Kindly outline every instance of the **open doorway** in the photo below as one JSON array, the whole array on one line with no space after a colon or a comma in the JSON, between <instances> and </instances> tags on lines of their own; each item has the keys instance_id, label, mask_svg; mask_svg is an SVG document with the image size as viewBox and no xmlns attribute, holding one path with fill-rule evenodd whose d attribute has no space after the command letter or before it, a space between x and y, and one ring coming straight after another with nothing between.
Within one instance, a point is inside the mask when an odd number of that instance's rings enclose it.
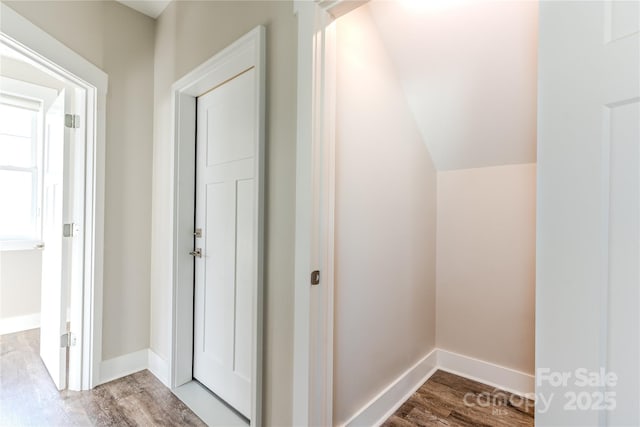
<instances>
[{"instance_id":1,"label":"open doorway","mask_svg":"<svg viewBox=\"0 0 640 427\"><path fill-rule=\"evenodd\" d=\"M0 196L5 207L0 214L0 249L2 306L0 310L1 334L12 333L38 328L40 355L57 389L80 388L81 362L79 351L70 351L81 329L82 298L72 298L72 284L82 280L83 242L78 238L81 230L84 182L84 142L77 113L86 109L86 97L83 88L63 77L37 67L27 56L3 42L0 46L0 75Z\"/></svg>"},{"instance_id":2,"label":"open doorway","mask_svg":"<svg viewBox=\"0 0 640 427\"><path fill-rule=\"evenodd\" d=\"M2 322L3 333L40 326L39 353L57 389L87 390L98 384L101 355L102 262L104 178L104 130L107 75L6 6L1 5L0 43L2 58L2 105L3 111L1 164L2 220L1 274L0 299L15 311L0 315L12 319ZM29 252L32 259L15 262L20 252ZM26 272L31 286L29 299L25 288ZM26 310L26 319L16 310ZM11 301L16 294L20 303Z\"/></svg>"},{"instance_id":3,"label":"open doorway","mask_svg":"<svg viewBox=\"0 0 640 427\"><path fill-rule=\"evenodd\" d=\"M296 340L302 344L296 358L295 382L308 381L307 395L294 391L295 422L341 425L380 425L419 387L438 370L454 372L524 397L534 391L535 187L536 135L535 130L537 5L451 2L371 2L350 11L331 8L307 11L316 17L311 73L299 67L299 88L311 74L313 101L299 100L311 110L299 109L299 124L305 130L304 113L312 113L311 138L299 140L298 152L309 157L298 159L300 172L308 159L311 178L298 172L298 180L312 189L310 211L300 202L296 221L313 231L295 230L311 238L296 247L297 266L307 282L309 271L320 270L320 283L296 286ZM461 313L479 320L470 325L460 321ZM486 327L508 317L508 324ZM303 49L306 36L298 40Z\"/></svg>"}]
</instances>

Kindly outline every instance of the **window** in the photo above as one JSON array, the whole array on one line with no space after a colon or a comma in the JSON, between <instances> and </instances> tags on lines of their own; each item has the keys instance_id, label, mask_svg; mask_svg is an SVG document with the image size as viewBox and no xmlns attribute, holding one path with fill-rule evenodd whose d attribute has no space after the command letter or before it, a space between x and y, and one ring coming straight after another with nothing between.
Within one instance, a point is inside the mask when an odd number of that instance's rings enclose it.
<instances>
[{"instance_id":1,"label":"window","mask_svg":"<svg viewBox=\"0 0 640 427\"><path fill-rule=\"evenodd\" d=\"M40 125L42 121L42 102L3 93L0 97L0 241L37 241L41 239L40 212L40 184L42 179L39 167L42 148Z\"/></svg>"}]
</instances>

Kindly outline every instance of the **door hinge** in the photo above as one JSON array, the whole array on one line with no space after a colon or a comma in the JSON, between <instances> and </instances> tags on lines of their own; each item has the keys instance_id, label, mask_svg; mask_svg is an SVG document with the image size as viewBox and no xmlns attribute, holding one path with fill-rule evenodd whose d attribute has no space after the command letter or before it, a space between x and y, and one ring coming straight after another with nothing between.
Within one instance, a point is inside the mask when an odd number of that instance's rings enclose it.
<instances>
[{"instance_id":1,"label":"door hinge","mask_svg":"<svg viewBox=\"0 0 640 427\"><path fill-rule=\"evenodd\" d=\"M70 332L68 332L60 336L60 347L65 348L63 347L68 347L75 346L77 341L75 336Z\"/></svg>"},{"instance_id":2,"label":"door hinge","mask_svg":"<svg viewBox=\"0 0 640 427\"><path fill-rule=\"evenodd\" d=\"M311 273L311 285L318 285L320 282L320 271L318 270L316 270Z\"/></svg>"},{"instance_id":3,"label":"door hinge","mask_svg":"<svg viewBox=\"0 0 640 427\"><path fill-rule=\"evenodd\" d=\"M80 127L80 117L79 115L69 114L65 114L65 127L74 129Z\"/></svg>"},{"instance_id":4,"label":"door hinge","mask_svg":"<svg viewBox=\"0 0 640 427\"><path fill-rule=\"evenodd\" d=\"M71 237L76 236L79 232L80 230L78 226L74 223L65 223L67 224L63 224L63 237Z\"/></svg>"}]
</instances>

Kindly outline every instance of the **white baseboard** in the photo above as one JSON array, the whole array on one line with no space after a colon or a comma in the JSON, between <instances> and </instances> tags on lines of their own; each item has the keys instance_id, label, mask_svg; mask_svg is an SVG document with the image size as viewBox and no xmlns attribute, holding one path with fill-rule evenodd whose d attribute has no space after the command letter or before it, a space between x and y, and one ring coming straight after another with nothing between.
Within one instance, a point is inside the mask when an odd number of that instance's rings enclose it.
<instances>
[{"instance_id":1,"label":"white baseboard","mask_svg":"<svg viewBox=\"0 0 640 427\"><path fill-rule=\"evenodd\" d=\"M519 395L534 399L535 380L534 376L477 359L440 349L434 349L420 361L401 375L361 409L343 425L348 427L371 426L379 426L390 416L425 382L439 369Z\"/></svg>"},{"instance_id":2,"label":"white baseboard","mask_svg":"<svg viewBox=\"0 0 640 427\"><path fill-rule=\"evenodd\" d=\"M165 386L169 387L169 370L167 362L158 355L152 349L145 349L114 358L102 361L100 372L100 380L99 384L103 384L143 370L147 369L162 382Z\"/></svg>"},{"instance_id":3,"label":"white baseboard","mask_svg":"<svg viewBox=\"0 0 640 427\"><path fill-rule=\"evenodd\" d=\"M145 349L114 358L102 361L100 372L100 384L104 383L147 369L148 365L148 349Z\"/></svg>"},{"instance_id":4,"label":"white baseboard","mask_svg":"<svg viewBox=\"0 0 640 427\"><path fill-rule=\"evenodd\" d=\"M40 312L27 315L4 318L0 319L0 335L8 334L23 331L40 327Z\"/></svg>"},{"instance_id":5,"label":"white baseboard","mask_svg":"<svg viewBox=\"0 0 640 427\"><path fill-rule=\"evenodd\" d=\"M169 373L169 368L167 362L158 355L152 350L148 348L148 360L147 367L149 371L153 374L166 386L170 388Z\"/></svg>"},{"instance_id":6,"label":"white baseboard","mask_svg":"<svg viewBox=\"0 0 640 427\"><path fill-rule=\"evenodd\" d=\"M440 349L438 349L438 368L445 371L501 389L508 392L533 399L535 390L535 379L533 375L528 374L488 362Z\"/></svg>"},{"instance_id":7,"label":"white baseboard","mask_svg":"<svg viewBox=\"0 0 640 427\"><path fill-rule=\"evenodd\" d=\"M390 416L426 381L433 375L437 369L437 349L434 349L416 364L402 374L386 388L367 404L343 425L350 427L365 426L377 426L381 424Z\"/></svg>"}]
</instances>

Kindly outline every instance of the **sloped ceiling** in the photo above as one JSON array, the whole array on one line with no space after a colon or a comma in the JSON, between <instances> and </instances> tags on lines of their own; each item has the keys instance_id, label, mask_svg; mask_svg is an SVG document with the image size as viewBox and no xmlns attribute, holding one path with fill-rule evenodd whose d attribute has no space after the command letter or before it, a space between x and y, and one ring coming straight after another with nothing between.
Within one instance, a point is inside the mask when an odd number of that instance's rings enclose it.
<instances>
[{"instance_id":1,"label":"sloped ceiling","mask_svg":"<svg viewBox=\"0 0 640 427\"><path fill-rule=\"evenodd\" d=\"M536 162L537 1L511 1L491 2L480 0L373 0L368 5L393 63L418 127L438 170L450 170L532 162Z\"/></svg>"},{"instance_id":2,"label":"sloped ceiling","mask_svg":"<svg viewBox=\"0 0 640 427\"><path fill-rule=\"evenodd\" d=\"M156 19L166 8L169 4L171 0L115 0L152 18Z\"/></svg>"}]
</instances>

